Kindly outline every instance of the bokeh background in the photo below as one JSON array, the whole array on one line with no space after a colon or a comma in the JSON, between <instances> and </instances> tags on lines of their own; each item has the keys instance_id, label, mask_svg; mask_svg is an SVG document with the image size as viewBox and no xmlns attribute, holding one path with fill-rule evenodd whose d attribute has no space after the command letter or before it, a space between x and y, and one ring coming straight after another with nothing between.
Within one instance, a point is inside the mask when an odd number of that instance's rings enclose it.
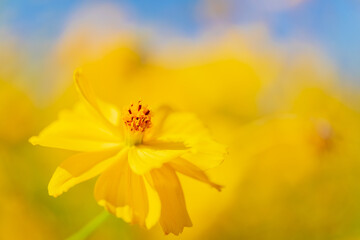
<instances>
[{"instance_id":1,"label":"bokeh background","mask_svg":"<svg viewBox=\"0 0 360 240\"><path fill-rule=\"evenodd\" d=\"M72 107L78 99L72 81L73 71L79 66L90 72L98 94L104 99L122 107L141 98L150 105L168 104L177 109L195 112L209 128L218 141L227 145L229 153L221 166L208 172L212 179L226 188L220 193L203 184L181 176L188 208L194 227L186 229L180 237L164 236L159 226L148 231L125 223L121 219L111 218L93 233L90 239L297 239L336 239L353 240L360 238L360 0L337 1L321 0L258 0L106 1L52 1L40 0L18 1L2 0L0 4L0 239L63 239L70 235L102 211L93 198L93 181L84 182L57 199L47 196L47 184L57 165L72 152L30 146L28 139L58 117L59 110Z\"/></svg>"}]
</instances>

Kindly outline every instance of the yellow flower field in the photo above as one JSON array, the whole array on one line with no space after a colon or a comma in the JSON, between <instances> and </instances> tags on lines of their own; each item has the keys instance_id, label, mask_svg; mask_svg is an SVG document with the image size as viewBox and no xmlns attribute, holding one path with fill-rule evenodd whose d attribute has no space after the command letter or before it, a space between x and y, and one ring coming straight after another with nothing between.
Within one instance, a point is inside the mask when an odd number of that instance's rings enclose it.
<instances>
[{"instance_id":1,"label":"yellow flower field","mask_svg":"<svg viewBox=\"0 0 360 240\"><path fill-rule=\"evenodd\" d=\"M351 240L360 238L360 186L360 94L358 61L360 32L356 27L360 21L359 15L360 3L354 2L329 3L322 0L292 1L220 1L205 0L201 1L147 2L133 1L81 2L5 2L0 4L0 184L0 239L244 239L248 240L331 239Z\"/></svg>"}]
</instances>

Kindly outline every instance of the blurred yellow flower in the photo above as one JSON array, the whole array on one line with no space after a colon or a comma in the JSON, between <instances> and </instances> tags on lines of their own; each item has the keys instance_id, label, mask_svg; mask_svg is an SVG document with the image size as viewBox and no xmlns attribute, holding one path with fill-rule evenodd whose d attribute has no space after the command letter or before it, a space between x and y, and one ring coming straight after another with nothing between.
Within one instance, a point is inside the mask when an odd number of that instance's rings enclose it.
<instances>
[{"instance_id":1,"label":"blurred yellow flower","mask_svg":"<svg viewBox=\"0 0 360 240\"><path fill-rule=\"evenodd\" d=\"M121 112L115 107L98 99L95 95L92 86L84 75L81 69L75 72L75 83L83 101L77 105L73 111L63 112L58 120L43 130L38 137L32 137L29 141L33 144L82 152L67 159L57 168L49 184L49 194L55 197L60 195L75 185L101 174L96 183L94 195L99 205L103 206L106 210L130 223L138 224L149 229L159 221L166 234L172 233L176 235L182 232L184 227L191 227L192 223L186 209L183 191L176 173L180 173L206 183L220 191L221 186L211 182L204 171L220 164L224 159L225 148L211 139L210 135L207 130L194 115L187 113L172 112L169 108L163 107L156 111L151 110L140 101Z\"/></svg>"},{"instance_id":2,"label":"blurred yellow flower","mask_svg":"<svg viewBox=\"0 0 360 240\"><path fill-rule=\"evenodd\" d=\"M214 223L214 230L206 232L204 239L311 239L350 239L354 236L359 237L356 226L359 221L359 210L357 206L359 201L358 186L360 167L359 161L360 157L359 147L360 141L360 115L358 105L351 96L343 97L340 86L315 86L314 82L310 85L300 88L298 94L286 99L283 109L279 110L277 114L263 118L239 129L235 134L245 142L238 144L238 151L243 154L242 158L248 163L243 166L243 175L240 183L236 189L237 194L232 203L228 205L227 210L220 214L219 219L231 219ZM344 93L351 92L347 89Z\"/></svg>"},{"instance_id":3,"label":"blurred yellow flower","mask_svg":"<svg viewBox=\"0 0 360 240\"><path fill-rule=\"evenodd\" d=\"M2 81L0 78L0 114L1 118L0 123L0 145L5 144L17 144L25 140L30 136L32 131L34 127L34 117L35 107L32 101L28 95L18 87L10 81ZM14 106L16 106L16 111L14 111Z\"/></svg>"}]
</instances>

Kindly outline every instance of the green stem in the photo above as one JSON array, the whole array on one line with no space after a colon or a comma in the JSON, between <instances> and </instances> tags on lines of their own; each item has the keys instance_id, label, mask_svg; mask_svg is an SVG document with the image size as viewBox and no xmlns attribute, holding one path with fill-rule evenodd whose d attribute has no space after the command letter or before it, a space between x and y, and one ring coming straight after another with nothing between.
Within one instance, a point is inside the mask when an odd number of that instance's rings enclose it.
<instances>
[{"instance_id":1,"label":"green stem","mask_svg":"<svg viewBox=\"0 0 360 240\"><path fill-rule=\"evenodd\" d=\"M100 213L100 214L74 234L72 235L68 238L65 240L83 240L90 236L92 232L93 233L110 215L107 211L104 211Z\"/></svg>"}]
</instances>

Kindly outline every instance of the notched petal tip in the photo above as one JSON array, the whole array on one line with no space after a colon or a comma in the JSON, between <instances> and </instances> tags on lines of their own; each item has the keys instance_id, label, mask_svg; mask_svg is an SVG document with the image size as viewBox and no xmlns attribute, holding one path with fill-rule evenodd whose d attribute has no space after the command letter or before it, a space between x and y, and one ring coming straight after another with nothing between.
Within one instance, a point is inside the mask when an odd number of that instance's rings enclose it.
<instances>
[{"instance_id":1,"label":"notched petal tip","mask_svg":"<svg viewBox=\"0 0 360 240\"><path fill-rule=\"evenodd\" d=\"M116 216L116 208L105 200L103 199L97 201L98 205L102 207L107 211L112 214Z\"/></svg>"},{"instance_id":2,"label":"notched petal tip","mask_svg":"<svg viewBox=\"0 0 360 240\"><path fill-rule=\"evenodd\" d=\"M163 231L165 235L169 235L170 233L176 235L174 236L178 236L183 233L183 232L186 226L187 227L193 227L192 221L189 218L189 222L188 222L183 226L181 228L173 229L167 229L163 228Z\"/></svg>"},{"instance_id":3,"label":"notched petal tip","mask_svg":"<svg viewBox=\"0 0 360 240\"><path fill-rule=\"evenodd\" d=\"M145 225L144 225L139 222L137 222L132 209L131 209L129 205L125 205L120 207L117 207L113 205L107 201L103 199L102 200L98 200L98 205L104 207L104 209L118 218L120 218L124 220L126 222L130 224L138 224L143 227L145 227Z\"/></svg>"}]
</instances>

